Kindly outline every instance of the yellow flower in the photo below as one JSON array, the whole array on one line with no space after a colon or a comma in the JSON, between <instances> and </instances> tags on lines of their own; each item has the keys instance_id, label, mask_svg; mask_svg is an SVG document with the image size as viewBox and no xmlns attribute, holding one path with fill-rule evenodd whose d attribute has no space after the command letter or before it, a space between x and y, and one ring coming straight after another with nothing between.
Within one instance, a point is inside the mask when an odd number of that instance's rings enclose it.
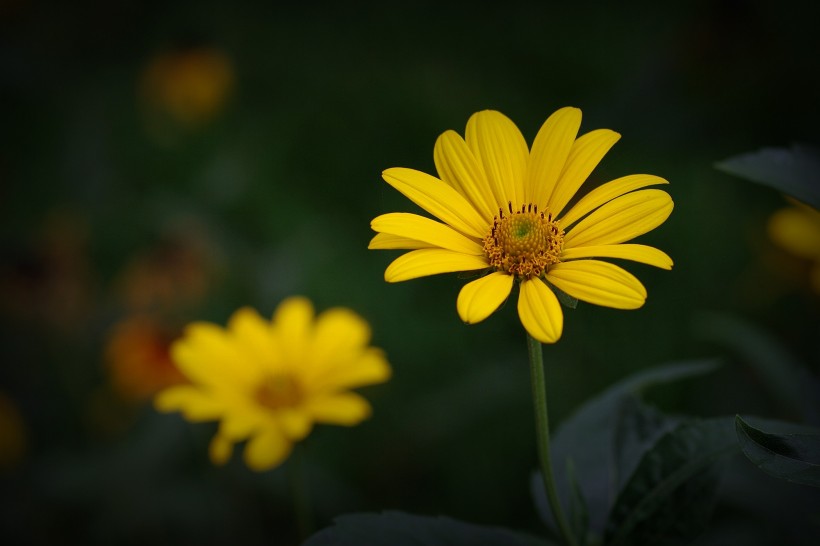
<instances>
[{"instance_id":1,"label":"yellow flower","mask_svg":"<svg viewBox=\"0 0 820 546\"><path fill-rule=\"evenodd\" d=\"M215 464L223 464L230 458L234 444L247 439L244 454L245 463L254 470L265 470L281 464L288 456L294 444L307 436L316 422L352 426L369 417L372 408L364 398L348 389L384 382L389 378L391 371L382 350L369 346L370 328L364 320L348 309L338 308L327 310L314 319L313 307L306 298L292 297L280 304L270 324L251 308L241 308L231 317L227 329L208 323L195 323L188 326L185 336L172 346L172 358L192 384L172 387L157 395L155 405L161 411L181 411L190 422L220 420L219 429L210 446L210 457Z\"/></svg>"},{"instance_id":2,"label":"yellow flower","mask_svg":"<svg viewBox=\"0 0 820 546\"><path fill-rule=\"evenodd\" d=\"M556 111L541 127L530 150L516 125L501 113L489 110L475 113L467 123L465 138L450 130L439 136L434 149L434 159L439 178L409 168L391 168L383 172L384 180L441 222L411 213L388 213L375 218L370 225L377 233L368 246L372 249L410 249L386 268L385 281L396 282L434 274L464 271L484 271L488 273L462 287L457 300L457 311L465 323L476 323L488 317L508 298L515 280L519 281L518 315L528 333L543 343L557 342L563 330L563 312L551 286L581 301L621 309L641 308L648 293L636 277L614 264L591 258L627 259L671 270L672 260L662 251L642 244L621 244L653 229L668 219L674 204L666 191L643 188L668 182L653 175L629 175L601 185L567 208L579 188L620 135L608 129L598 129L576 138L581 121L581 110L567 107Z\"/></svg>"},{"instance_id":3,"label":"yellow flower","mask_svg":"<svg viewBox=\"0 0 820 546\"><path fill-rule=\"evenodd\" d=\"M768 225L769 236L777 244L790 253L811 263L811 285L814 292L820 294L820 212L813 208L797 201L792 201L794 206L776 211L769 220Z\"/></svg>"}]
</instances>

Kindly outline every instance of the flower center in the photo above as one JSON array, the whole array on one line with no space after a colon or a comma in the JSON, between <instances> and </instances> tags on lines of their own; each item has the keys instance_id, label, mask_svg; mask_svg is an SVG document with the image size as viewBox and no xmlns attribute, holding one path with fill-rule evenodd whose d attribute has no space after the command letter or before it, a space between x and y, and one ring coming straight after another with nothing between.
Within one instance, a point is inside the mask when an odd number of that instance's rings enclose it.
<instances>
[{"instance_id":1,"label":"flower center","mask_svg":"<svg viewBox=\"0 0 820 546\"><path fill-rule=\"evenodd\" d=\"M509 204L509 215L499 208L499 214L495 216L491 230L484 239L484 250L493 268L523 278L539 277L553 264L559 263L563 245L564 233L550 213L538 212L537 207L531 204L522 206L520 211L515 210Z\"/></svg>"},{"instance_id":2,"label":"flower center","mask_svg":"<svg viewBox=\"0 0 820 546\"><path fill-rule=\"evenodd\" d=\"M255 392L255 399L261 405L267 408L276 410L287 407L295 407L302 399L302 389L291 375L281 374L272 374L265 377Z\"/></svg>"}]
</instances>

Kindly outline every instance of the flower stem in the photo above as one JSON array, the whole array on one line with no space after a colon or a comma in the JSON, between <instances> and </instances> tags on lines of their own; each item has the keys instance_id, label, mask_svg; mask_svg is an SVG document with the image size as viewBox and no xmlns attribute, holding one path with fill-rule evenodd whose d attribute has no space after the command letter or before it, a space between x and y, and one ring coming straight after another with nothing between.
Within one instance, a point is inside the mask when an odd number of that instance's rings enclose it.
<instances>
[{"instance_id":1,"label":"flower stem","mask_svg":"<svg viewBox=\"0 0 820 546\"><path fill-rule=\"evenodd\" d=\"M300 541L300 543L306 540L313 533L313 515L310 502L309 485L305 465L304 446L297 444L294 449L290 462L290 474L295 513Z\"/></svg>"},{"instance_id":2,"label":"flower stem","mask_svg":"<svg viewBox=\"0 0 820 546\"><path fill-rule=\"evenodd\" d=\"M578 545L564 515L556 490L550 450L550 439L544 369L541 343L527 333L533 399L535 415L537 447L543 481L551 510L555 521L565 542L572 546Z\"/></svg>"}]
</instances>

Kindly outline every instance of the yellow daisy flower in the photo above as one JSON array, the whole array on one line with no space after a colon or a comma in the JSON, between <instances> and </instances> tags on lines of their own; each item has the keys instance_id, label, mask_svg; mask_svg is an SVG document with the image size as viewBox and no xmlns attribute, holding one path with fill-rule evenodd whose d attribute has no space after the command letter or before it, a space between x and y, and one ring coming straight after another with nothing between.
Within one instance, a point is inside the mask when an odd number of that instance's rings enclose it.
<instances>
[{"instance_id":1,"label":"yellow daisy flower","mask_svg":"<svg viewBox=\"0 0 820 546\"><path fill-rule=\"evenodd\" d=\"M281 302L271 322L266 322L254 309L242 308L231 317L227 329L208 323L195 323L188 326L184 337L172 346L172 359L192 384L170 387L156 396L155 405L160 412L180 411L191 422L220 420L219 429L210 446L210 457L215 464L224 464L230 457L235 443L248 440L244 450L244 461L253 470L266 470L281 464L288 456L294 443L307 437L315 422L351 426L369 417L372 408L364 398L347 389L384 382L389 378L391 371L382 350L368 345L371 333L368 324L351 310L340 308L327 310L314 319L314 309L306 298L294 297Z\"/></svg>"},{"instance_id":2,"label":"yellow daisy flower","mask_svg":"<svg viewBox=\"0 0 820 546\"><path fill-rule=\"evenodd\" d=\"M806 260L811 264L810 280L812 289L815 293L820 294L820 212L815 209L796 200L791 200L793 206L776 211L770 218L768 224L769 237L778 245L793 255Z\"/></svg>"},{"instance_id":3,"label":"yellow daisy flower","mask_svg":"<svg viewBox=\"0 0 820 546\"><path fill-rule=\"evenodd\" d=\"M582 118L580 109L567 107L552 114L540 129L530 150L516 125L500 112L488 110L473 114L466 125L465 139L451 129L440 136L435 144L434 159L439 178L409 168L391 168L383 172L384 180L441 222L415 214L390 212L373 219L371 226L377 233L368 246L372 249L410 249L386 268L385 281L396 282L434 274L465 271L489 272L464 286L457 297L457 311L465 323L478 323L494 312L509 297L514 281L519 280L518 315L529 335L544 343L557 342L563 330L563 314L552 286L581 301L621 309L641 308L648 293L638 279L620 267L594 258L626 259L671 270L673 260L663 252L650 246L624 243L655 228L667 219L674 205L668 193L657 189L641 189L668 182L654 175L629 175L603 184L567 208L579 188L620 135L608 129L598 129L576 138Z\"/></svg>"}]
</instances>

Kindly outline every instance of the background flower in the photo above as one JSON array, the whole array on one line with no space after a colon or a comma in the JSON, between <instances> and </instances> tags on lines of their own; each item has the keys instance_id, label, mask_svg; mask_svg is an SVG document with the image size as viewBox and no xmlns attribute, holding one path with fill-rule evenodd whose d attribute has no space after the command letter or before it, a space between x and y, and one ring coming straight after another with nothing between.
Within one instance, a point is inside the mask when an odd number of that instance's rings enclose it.
<instances>
[{"instance_id":1,"label":"background flower","mask_svg":"<svg viewBox=\"0 0 820 546\"><path fill-rule=\"evenodd\" d=\"M232 316L226 331L212 324L196 323L188 326L185 337L173 345L172 356L178 367L191 381L193 385L172 387L157 395L155 405L162 411L180 411L191 422L220 419L220 430L211 443L210 454L213 463L223 464L229 459L235 443L248 439L244 454L245 461L253 470L266 470L279 465L288 457L294 443L303 440L310 432L315 422L349 426L357 424L370 415L371 408L366 399L348 389L387 381L391 372L381 350L367 346L370 339L370 327L350 310L339 308L326 311L314 320L312 304L304 298L289 298L279 306L270 325L250 308L242 308Z\"/></svg>"},{"instance_id":2,"label":"background flower","mask_svg":"<svg viewBox=\"0 0 820 546\"><path fill-rule=\"evenodd\" d=\"M779 246L796 257L806 261L809 265L809 284L814 292L820 296L820 212L810 206L794 201L793 206L775 211L769 219L767 227L770 238Z\"/></svg>"}]
</instances>

